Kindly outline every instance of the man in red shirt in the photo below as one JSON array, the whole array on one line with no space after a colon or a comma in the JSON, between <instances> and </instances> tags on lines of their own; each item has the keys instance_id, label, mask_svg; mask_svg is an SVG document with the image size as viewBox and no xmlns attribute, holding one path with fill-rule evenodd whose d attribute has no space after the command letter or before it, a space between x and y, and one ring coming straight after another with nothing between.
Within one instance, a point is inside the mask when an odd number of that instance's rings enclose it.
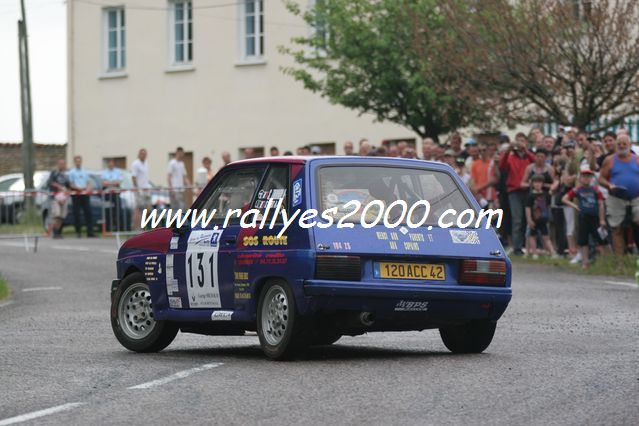
<instances>
[{"instance_id":1,"label":"man in red shirt","mask_svg":"<svg viewBox=\"0 0 639 426\"><path fill-rule=\"evenodd\" d=\"M522 248L524 240L525 224L525 206L527 195L527 190L521 187L521 183L528 165L534 162L534 155L527 150L528 142L526 137L522 132L516 135L515 141L501 157L499 163L499 168L501 172L507 174L506 184L508 195L512 225L513 254L518 255L523 254Z\"/></svg>"}]
</instances>

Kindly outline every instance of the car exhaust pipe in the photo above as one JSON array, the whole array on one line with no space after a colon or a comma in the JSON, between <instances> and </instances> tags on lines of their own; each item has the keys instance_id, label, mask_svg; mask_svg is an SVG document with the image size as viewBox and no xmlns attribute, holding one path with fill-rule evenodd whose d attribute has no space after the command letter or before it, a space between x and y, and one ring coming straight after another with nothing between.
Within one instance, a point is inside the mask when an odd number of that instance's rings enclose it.
<instances>
[{"instance_id":1,"label":"car exhaust pipe","mask_svg":"<svg viewBox=\"0 0 639 426\"><path fill-rule=\"evenodd\" d=\"M367 327L373 326L374 322L374 314L370 312L361 312L359 315L359 320L361 324Z\"/></svg>"}]
</instances>

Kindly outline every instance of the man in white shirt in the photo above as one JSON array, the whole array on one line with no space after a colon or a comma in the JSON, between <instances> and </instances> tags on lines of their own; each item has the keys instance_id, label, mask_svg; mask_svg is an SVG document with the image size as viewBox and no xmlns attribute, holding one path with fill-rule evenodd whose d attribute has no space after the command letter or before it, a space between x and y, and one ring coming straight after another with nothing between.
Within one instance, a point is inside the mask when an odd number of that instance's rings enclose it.
<instances>
[{"instance_id":1,"label":"man in white shirt","mask_svg":"<svg viewBox=\"0 0 639 426\"><path fill-rule=\"evenodd\" d=\"M134 226L138 227L141 221L141 217L143 209L151 209L152 207L151 194L149 190L151 187L149 177L148 165L146 161L147 153L146 149L143 148L139 150L138 157L132 164L131 169L133 185L135 189L136 207L134 214Z\"/></svg>"},{"instance_id":2,"label":"man in white shirt","mask_svg":"<svg viewBox=\"0 0 639 426\"><path fill-rule=\"evenodd\" d=\"M175 157L168 162L168 182L170 194L170 202L173 211L179 209L185 210L184 187L191 185L186 175L187 175L185 165L183 161L184 155L184 151L182 147L178 147L176 150Z\"/></svg>"}]
</instances>

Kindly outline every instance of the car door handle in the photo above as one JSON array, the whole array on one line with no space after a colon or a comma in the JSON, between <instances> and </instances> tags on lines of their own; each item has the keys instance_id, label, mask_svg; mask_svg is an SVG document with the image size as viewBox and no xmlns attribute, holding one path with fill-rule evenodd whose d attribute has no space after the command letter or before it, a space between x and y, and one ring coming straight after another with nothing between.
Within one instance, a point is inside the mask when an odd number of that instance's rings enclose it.
<instances>
[{"instance_id":1,"label":"car door handle","mask_svg":"<svg viewBox=\"0 0 639 426\"><path fill-rule=\"evenodd\" d=\"M225 245L235 245L236 243L236 237L229 237L224 240L225 241Z\"/></svg>"}]
</instances>

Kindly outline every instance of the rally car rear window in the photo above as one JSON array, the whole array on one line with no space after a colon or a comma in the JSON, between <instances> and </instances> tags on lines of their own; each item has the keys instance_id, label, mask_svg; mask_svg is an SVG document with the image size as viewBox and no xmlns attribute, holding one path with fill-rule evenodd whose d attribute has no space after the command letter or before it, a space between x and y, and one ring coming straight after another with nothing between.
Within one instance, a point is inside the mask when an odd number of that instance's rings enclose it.
<instances>
[{"instance_id":1,"label":"rally car rear window","mask_svg":"<svg viewBox=\"0 0 639 426\"><path fill-rule=\"evenodd\" d=\"M409 208L420 200L426 200L431 204L431 210L425 225L435 225L443 212L453 208L457 213L473 208L455 181L450 175L444 172L425 169L381 166L330 166L319 169L319 198L318 202L320 211L336 207L338 212L332 216L336 221L351 212L352 208L344 208L345 204L352 200L360 201L362 208L357 213L348 217L345 222L360 222L362 218L361 214L364 206L374 200L381 200L386 207L397 200L404 200ZM418 223L424 214L424 209L415 209L411 219L413 223ZM379 213L379 208L370 208L364 220L370 220ZM399 208L392 208L397 214L401 213ZM455 219L456 215L450 215L450 219Z\"/></svg>"}]
</instances>

